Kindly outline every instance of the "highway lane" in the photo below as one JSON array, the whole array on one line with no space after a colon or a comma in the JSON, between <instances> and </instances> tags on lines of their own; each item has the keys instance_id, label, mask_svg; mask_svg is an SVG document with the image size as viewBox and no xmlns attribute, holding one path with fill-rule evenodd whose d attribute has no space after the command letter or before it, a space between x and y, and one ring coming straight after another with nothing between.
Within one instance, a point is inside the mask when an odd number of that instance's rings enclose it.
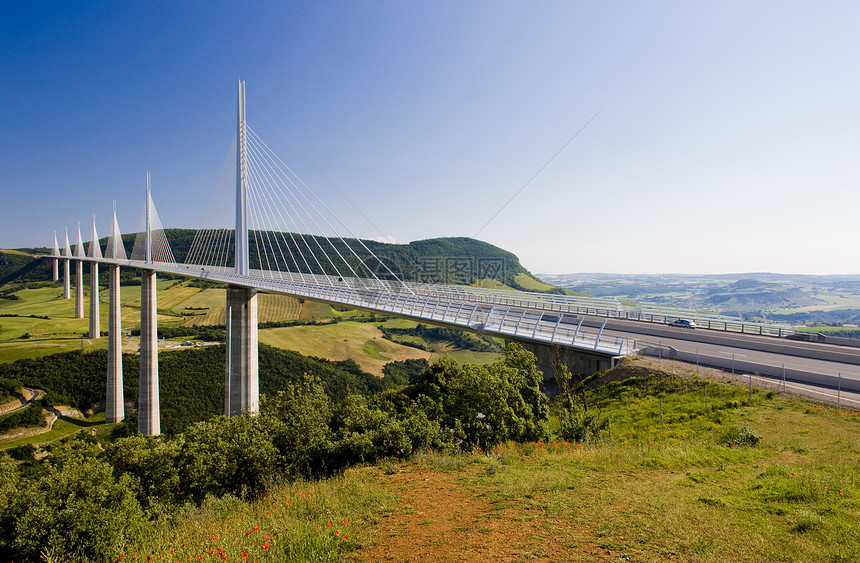
<instances>
[{"instance_id":1,"label":"highway lane","mask_svg":"<svg viewBox=\"0 0 860 563\"><path fill-rule=\"evenodd\" d=\"M780 355L819 359L844 364L860 365L860 348L813 342L798 341L782 338L725 332L698 328L692 329L677 328L659 324L636 321L609 319L606 323L606 330L622 334L628 338L641 339L645 337L671 340L677 342L688 342L719 345L728 348L772 352ZM586 317L583 326L600 327L605 319L598 317Z\"/></svg>"},{"instance_id":2,"label":"highway lane","mask_svg":"<svg viewBox=\"0 0 860 563\"><path fill-rule=\"evenodd\" d=\"M604 335L636 339L638 348L643 354L669 358L740 373L754 373L775 380L826 388L834 390L860 391L860 366L857 362L860 350L823 344L791 341L776 338L733 335L726 339L724 334L711 335L711 331L697 329L693 330L667 327L654 327L653 334L644 333L648 326L634 327L632 331L626 327L604 328ZM582 323L593 324L594 318Z\"/></svg>"}]
</instances>

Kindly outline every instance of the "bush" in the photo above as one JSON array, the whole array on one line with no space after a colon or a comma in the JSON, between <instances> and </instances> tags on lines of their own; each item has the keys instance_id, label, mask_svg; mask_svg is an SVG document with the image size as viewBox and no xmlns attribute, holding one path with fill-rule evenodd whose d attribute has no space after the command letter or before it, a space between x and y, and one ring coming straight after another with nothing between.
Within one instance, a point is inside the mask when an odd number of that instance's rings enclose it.
<instances>
[{"instance_id":1,"label":"bush","mask_svg":"<svg viewBox=\"0 0 860 563\"><path fill-rule=\"evenodd\" d=\"M45 420L42 414L42 410L40 406L36 404L32 404L20 410L0 418L0 433L5 433L13 429L18 428L40 427L45 425Z\"/></svg>"},{"instance_id":2,"label":"bush","mask_svg":"<svg viewBox=\"0 0 860 563\"><path fill-rule=\"evenodd\" d=\"M732 427L725 434L722 441L723 444L731 447L736 446L757 446L761 440L761 437L753 433L748 427L745 426L741 428Z\"/></svg>"},{"instance_id":3,"label":"bush","mask_svg":"<svg viewBox=\"0 0 860 563\"><path fill-rule=\"evenodd\" d=\"M603 418L595 411L584 411L582 408L569 410L565 409L559 416L560 422L559 436L563 440L580 443L597 443L604 441L604 435L608 434L609 424L609 418Z\"/></svg>"},{"instance_id":4,"label":"bush","mask_svg":"<svg viewBox=\"0 0 860 563\"><path fill-rule=\"evenodd\" d=\"M9 482L0 488L3 492L0 515L0 561L42 561L41 553L60 553L64 561L76 562L113 560L120 551L135 523L142 519L143 513L132 492L132 479L127 476L116 479L110 465L94 458L71 457L59 465L49 465L41 478Z\"/></svg>"},{"instance_id":5,"label":"bush","mask_svg":"<svg viewBox=\"0 0 860 563\"><path fill-rule=\"evenodd\" d=\"M37 448L30 444L26 444L20 446L9 449L7 452L13 460L24 461L33 459Z\"/></svg>"}]
</instances>

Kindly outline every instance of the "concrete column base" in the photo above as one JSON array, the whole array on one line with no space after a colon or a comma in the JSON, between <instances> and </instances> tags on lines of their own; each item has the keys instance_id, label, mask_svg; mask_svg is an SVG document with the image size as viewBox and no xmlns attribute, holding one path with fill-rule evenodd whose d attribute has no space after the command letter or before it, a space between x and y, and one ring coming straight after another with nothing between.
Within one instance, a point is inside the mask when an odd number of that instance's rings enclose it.
<instances>
[{"instance_id":1,"label":"concrete column base","mask_svg":"<svg viewBox=\"0 0 860 563\"><path fill-rule=\"evenodd\" d=\"M91 261L90 266L91 283L90 286L90 312L89 333L90 339L96 339L100 337L100 322L99 299L99 287L98 283L99 271L98 263Z\"/></svg>"},{"instance_id":2,"label":"concrete column base","mask_svg":"<svg viewBox=\"0 0 860 563\"><path fill-rule=\"evenodd\" d=\"M120 268L116 265L111 265L109 275L109 302L108 355L106 405L106 422L110 423L121 422L124 418L124 403L122 353L122 340L120 298Z\"/></svg>"},{"instance_id":3,"label":"concrete column base","mask_svg":"<svg viewBox=\"0 0 860 563\"><path fill-rule=\"evenodd\" d=\"M255 290L230 286L227 290L227 341L225 387L225 416L234 416L246 411L256 414L259 410L258 335L257 292Z\"/></svg>"},{"instance_id":4,"label":"concrete column base","mask_svg":"<svg viewBox=\"0 0 860 563\"><path fill-rule=\"evenodd\" d=\"M75 318L84 318L84 308L83 285L83 260L76 260L76 283Z\"/></svg>"},{"instance_id":5,"label":"concrete column base","mask_svg":"<svg viewBox=\"0 0 860 563\"><path fill-rule=\"evenodd\" d=\"M141 274L141 323L140 346L140 368L138 414L138 430L144 435L160 435L160 413L158 372L156 275L154 271L143 270Z\"/></svg>"},{"instance_id":6,"label":"concrete column base","mask_svg":"<svg viewBox=\"0 0 860 563\"><path fill-rule=\"evenodd\" d=\"M537 361L537 367L544 375L544 382L554 381L556 368L560 365L566 365L571 373L585 376L614 367L618 357L592 351L575 349L562 346L530 342L518 342L523 348L535 354Z\"/></svg>"},{"instance_id":7,"label":"concrete column base","mask_svg":"<svg viewBox=\"0 0 860 563\"><path fill-rule=\"evenodd\" d=\"M64 278L63 281L63 299L70 299L71 294L70 291L70 260L67 259L62 261L63 263Z\"/></svg>"}]
</instances>

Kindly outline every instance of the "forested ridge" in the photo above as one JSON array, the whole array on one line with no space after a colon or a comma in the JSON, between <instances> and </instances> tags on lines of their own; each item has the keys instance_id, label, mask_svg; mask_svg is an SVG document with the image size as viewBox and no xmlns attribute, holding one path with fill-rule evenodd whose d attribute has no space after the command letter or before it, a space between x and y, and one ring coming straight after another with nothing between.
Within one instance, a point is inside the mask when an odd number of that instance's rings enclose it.
<instances>
[{"instance_id":1,"label":"forested ridge","mask_svg":"<svg viewBox=\"0 0 860 563\"><path fill-rule=\"evenodd\" d=\"M323 250L334 256L339 252L354 270L364 277L372 274L384 279L391 279L393 274L400 280L432 283L473 284L480 279L493 279L513 288L520 288L515 279L516 275L522 273L531 275L520 263L517 256L489 243L466 237L435 238L411 242L407 244L392 244L366 240L330 238L306 235L302 238L276 235L284 247L284 256L289 256L288 248L295 254L304 253L313 273L337 274L335 270L322 254ZM15 263L4 269L0 261L0 285L15 278L15 272L23 273L23 269L33 262L33 272L27 272L28 280L49 279L50 267L20 253L7 260ZM190 229L165 229L165 235L177 262L185 262L198 231ZM260 268L260 256L254 240L274 237L273 233L261 233L258 238L251 232L250 257L251 268ZM293 264L280 257L269 257L268 264L284 270L295 270ZM131 254L137 234L122 235L127 254ZM346 248L347 243L365 261L367 268ZM28 252L51 252L47 249L23 249ZM228 265L232 264L232 250L226 257ZM371 256L370 252L383 261L384 267ZM108 238L101 238L100 245L104 249ZM342 263L338 268L349 271Z\"/></svg>"},{"instance_id":2,"label":"forested ridge","mask_svg":"<svg viewBox=\"0 0 860 563\"><path fill-rule=\"evenodd\" d=\"M364 373L345 363L325 364L261 347L261 413L231 417L211 415L185 426L182 431L155 437L137 436L132 423L119 426L115 441L99 451L92 436L86 435L55 445L45 459L0 464L0 560L43 561L46 552L66 561L113 560L152 523L216 498L257 499L276 480L333 476L354 465L410 455L415 451L485 449L505 441L547 440L549 404L540 387L542 377L535 367L535 356L512 343L501 360L487 366L459 365L446 357L427 369L420 363L404 366L399 376L413 380L405 386L382 380L372 388ZM223 379L223 346L210 349L162 354L162 402L165 419L178 390L206 396L215 388L214 373L187 379L192 389L168 381L217 356L218 378ZM88 367L77 372L97 371L104 381L101 354L63 354L60 363L42 362L38 381L71 394L75 391L47 373L49 367L69 367L75 359ZM222 406L223 383L217 403ZM92 401L93 388L84 397Z\"/></svg>"},{"instance_id":3,"label":"forested ridge","mask_svg":"<svg viewBox=\"0 0 860 563\"><path fill-rule=\"evenodd\" d=\"M192 423L209 418L223 412L225 346L218 345L194 349L172 351L159 354L159 385L161 400L161 429L168 434L178 433ZM45 400L52 405L69 405L85 412L95 407L104 400L106 392L107 353L104 349L89 352L75 351L51 355L37 359L25 359L0 365L0 379L18 381L46 392ZM272 394L306 374L319 379L326 394L331 400L340 401L350 394L371 394L393 384L363 371L354 360L334 362L260 344L259 350L260 388L262 394ZM123 354L123 391L126 399L136 400L138 392L139 354ZM395 377L395 381L404 382L403 377Z\"/></svg>"}]
</instances>

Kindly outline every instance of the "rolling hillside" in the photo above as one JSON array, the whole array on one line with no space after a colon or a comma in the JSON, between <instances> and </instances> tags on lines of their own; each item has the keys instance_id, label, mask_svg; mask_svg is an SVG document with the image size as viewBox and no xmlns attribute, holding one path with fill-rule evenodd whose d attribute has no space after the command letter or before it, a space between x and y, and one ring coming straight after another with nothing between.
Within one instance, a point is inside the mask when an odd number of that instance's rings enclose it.
<instances>
[{"instance_id":1,"label":"rolling hillside","mask_svg":"<svg viewBox=\"0 0 860 563\"><path fill-rule=\"evenodd\" d=\"M328 239L324 237L312 237L305 235L306 245L302 250L307 257L313 273L337 274L335 270L322 256L320 247L328 249L336 248L354 270L364 275L371 274L346 247L346 242L360 255L379 278L390 278L393 272L400 280L463 285L481 285L487 287L507 287L516 289L561 292L561 289L540 282L521 265L517 256L491 244L467 237L434 238L403 244L389 244L369 240L343 239ZM0 262L0 285L19 278L16 272L21 273L29 267L33 267L32 277L47 280L51 274L48 265L33 264L35 258L27 253L43 253L47 249L22 249L22 251L6 251L10 265L4 268ZM166 229L165 232L176 260L183 263L189 253L196 231L189 229ZM252 233L250 254L251 268L260 266L260 256L253 242L256 236ZM134 244L135 234L122 235L126 251L130 254ZM288 241L292 253L299 254L299 248L288 234L283 238ZM363 247L381 259L388 269L378 264ZM285 271L290 268L279 258L277 266ZM105 246L108 239L102 238L100 243ZM311 254L319 258L318 262L310 258ZM227 265L233 261L230 254ZM341 265L342 272L349 269Z\"/></svg>"}]
</instances>

